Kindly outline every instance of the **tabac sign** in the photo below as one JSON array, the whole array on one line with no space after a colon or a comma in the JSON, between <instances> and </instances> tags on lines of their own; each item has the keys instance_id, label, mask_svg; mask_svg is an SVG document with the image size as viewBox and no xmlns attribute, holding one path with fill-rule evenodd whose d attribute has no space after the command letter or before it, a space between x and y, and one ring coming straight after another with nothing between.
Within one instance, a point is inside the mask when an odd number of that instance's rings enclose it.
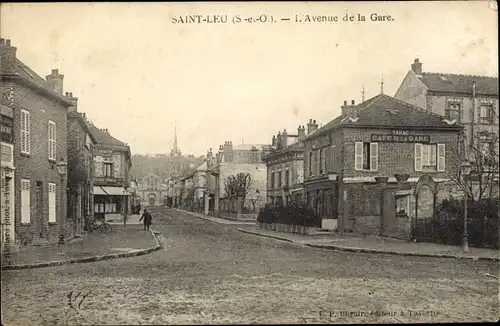
<instances>
[{"instance_id":1,"label":"tabac sign","mask_svg":"<svg viewBox=\"0 0 500 326\"><path fill-rule=\"evenodd\" d=\"M384 142L405 143L430 143L430 135L411 135L408 131L398 130L394 130L388 134L371 134L371 142Z\"/></svg>"}]
</instances>

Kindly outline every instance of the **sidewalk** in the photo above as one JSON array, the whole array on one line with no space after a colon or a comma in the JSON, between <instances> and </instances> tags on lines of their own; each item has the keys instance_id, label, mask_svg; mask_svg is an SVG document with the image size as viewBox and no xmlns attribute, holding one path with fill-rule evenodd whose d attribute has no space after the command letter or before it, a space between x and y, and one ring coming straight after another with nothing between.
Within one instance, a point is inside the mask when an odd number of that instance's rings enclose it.
<instances>
[{"instance_id":1,"label":"sidewalk","mask_svg":"<svg viewBox=\"0 0 500 326\"><path fill-rule=\"evenodd\" d=\"M256 225L256 221L248 222L237 221L229 220L201 214L185 210L174 208L172 208L172 210L197 217L203 219L216 223L222 224L241 225Z\"/></svg>"},{"instance_id":2,"label":"sidewalk","mask_svg":"<svg viewBox=\"0 0 500 326\"><path fill-rule=\"evenodd\" d=\"M138 225L127 225L127 228L122 225L112 225L112 232L108 234L98 233L89 233L81 238L72 239L66 242L65 246L64 255L59 255L57 244L42 246L31 246L21 247L18 253L11 253L10 266L2 266L2 269L16 269L42 267L71 263L86 262L115 258L119 258L146 254L158 249L159 247L156 237L152 231L144 231L142 226Z\"/></svg>"},{"instance_id":3,"label":"sidewalk","mask_svg":"<svg viewBox=\"0 0 500 326\"><path fill-rule=\"evenodd\" d=\"M494 249L470 248L468 253L462 252L460 247L420 242L422 243L415 243L401 240L371 236L365 237L353 234L339 234L333 233L326 235L311 236L280 232L264 230L253 228L238 229L242 232L286 241L304 245L311 247L343 251L373 253L412 256L434 257L463 259L499 261L499 251Z\"/></svg>"}]
</instances>

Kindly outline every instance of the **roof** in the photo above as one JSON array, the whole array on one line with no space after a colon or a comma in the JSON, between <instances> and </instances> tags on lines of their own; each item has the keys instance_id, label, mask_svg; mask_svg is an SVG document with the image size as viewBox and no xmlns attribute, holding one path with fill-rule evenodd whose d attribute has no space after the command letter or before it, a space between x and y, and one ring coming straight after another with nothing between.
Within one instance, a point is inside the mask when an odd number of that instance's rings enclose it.
<instances>
[{"instance_id":1,"label":"roof","mask_svg":"<svg viewBox=\"0 0 500 326\"><path fill-rule=\"evenodd\" d=\"M451 124L447 123L443 117L384 94L380 94L357 105L358 110L357 121L350 120L340 116L331 121L324 126L308 136L307 138L313 138L339 126L346 127L382 127L405 128L438 129L445 129L456 130L464 128L459 124L455 123Z\"/></svg>"},{"instance_id":2,"label":"roof","mask_svg":"<svg viewBox=\"0 0 500 326\"><path fill-rule=\"evenodd\" d=\"M253 149L254 147L258 150L265 150L268 145L262 144L241 144L233 146L233 150L245 151L249 151Z\"/></svg>"},{"instance_id":3,"label":"roof","mask_svg":"<svg viewBox=\"0 0 500 326\"><path fill-rule=\"evenodd\" d=\"M95 126L91 123L87 123L90 132L92 136L96 139L96 143L99 145L108 145L118 147L123 147L123 149L125 149L129 147L124 143L117 139L113 137L107 132L103 131Z\"/></svg>"},{"instance_id":4,"label":"roof","mask_svg":"<svg viewBox=\"0 0 500 326\"><path fill-rule=\"evenodd\" d=\"M62 102L67 106L71 106L72 104L69 100L62 95L54 91L50 85L45 79L40 76L20 60L16 58L15 62L7 67L3 66L2 68L3 72L7 73L11 73L21 78L37 88L44 91L44 92L52 97L57 99ZM6 60L5 62L10 62Z\"/></svg>"},{"instance_id":5,"label":"roof","mask_svg":"<svg viewBox=\"0 0 500 326\"><path fill-rule=\"evenodd\" d=\"M96 144L97 142L96 138L94 136L90 131L90 129L82 113L71 111L69 111L68 114L68 118L71 119L76 119L84 131L89 134L90 137L93 143Z\"/></svg>"},{"instance_id":6,"label":"roof","mask_svg":"<svg viewBox=\"0 0 500 326\"><path fill-rule=\"evenodd\" d=\"M472 93L474 81L476 85L476 94L490 95L494 95L498 96L499 90L498 77L479 76L455 74L433 73L423 73L417 77L421 80L428 89L432 91L464 93Z\"/></svg>"},{"instance_id":7,"label":"roof","mask_svg":"<svg viewBox=\"0 0 500 326\"><path fill-rule=\"evenodd\" d=\"M196 171L206 171L208 169L208 165L206 160L205 162L204 162L196 168Z\"/></svg>"}]
</instances>

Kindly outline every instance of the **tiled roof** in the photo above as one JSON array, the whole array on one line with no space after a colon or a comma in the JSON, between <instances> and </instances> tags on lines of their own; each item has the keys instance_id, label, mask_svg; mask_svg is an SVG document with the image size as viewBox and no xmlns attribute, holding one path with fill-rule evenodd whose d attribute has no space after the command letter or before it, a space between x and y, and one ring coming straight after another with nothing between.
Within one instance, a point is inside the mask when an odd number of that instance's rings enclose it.
<instances>
[{"instance_id":1,"label":"tiled roof","mask_svg":"<svg viewBox=\"0 0 500 326\"><path fill-rule=\"evenodd\" d=\"M53 97L57 98L65 102L68 106L72 104L61 94L54 92L50 85L45 79L40 76L20 60L16 58L15 62L7 67L1 67L6 72L17 74L18 76L34 85L38 88L43 89L47 93L49 93Z\"/></svg>"},{"instance_id":2,"label":"tiled roof","mask_svg":"<svg viewBox=\"0 0 500 326\"><path fill-rule=\"evenodd\" d=\"M88 123L89 130L92 135L96 140L98 145L108 145L126 148L127 146L126 144L113 137L108 133L104 131L103 131L92 124Z\"/></svg>"},{"instance_id":3,"label":"tiled roof","mask_svg":"<svg viewBox=\"0 0 500 326\"><path fill-rule=\"evenodd\" d=\"M341 126L378 127L410 128L408 127L425 129L440 128L459 129L463 127L458 124L447 124L442 116L426 111L420 108L406 103L384 94L380 94L358 105L358 113L356 121L346 120L341 116L337 117L315 132L311 134L308 138L318 136L336 127Z\"/></svg>"},{"instance_id":4,"label":"tiled roof","mask_svg":"<svg viewBox=\"0 0 500 326\"><path fill-rule=\"evenodd\" d=\"M235 145L233 148L233 150L244 151L250 151L254 147L258 150L264 150L267 145L261 144L238 144L240 145Z\"/></svg>"},{"instance_id":5,"label":"tiled roof","mask_svg":"<svg viewBox=\"0 0 500 326\"><path fill-rule=\"evenodd\" d=\"M477 76L471 75L448 74L436 73L423 73L418 78L424 83L429 90L434 91L446 92L467 93L472 94L473 85L474 81L476 85L476 94L490 95L494 95L498 96L499 90L498 77Z\"/></svg>"},{"instance_id":6,"label":"tiled roof","mask_svg":"<svg viewBox=\"0 0 500 326\"><path fill-rule=\"evenodd\" d=\"M89 125L84 117L82 113L71 111L69 112L68 113L68 118L71 119L76 119L85 132L87 132L92 140L92 141L95 145L97 142L96 138L94 136L90 131Z\"/></svg>"}]
</instances>

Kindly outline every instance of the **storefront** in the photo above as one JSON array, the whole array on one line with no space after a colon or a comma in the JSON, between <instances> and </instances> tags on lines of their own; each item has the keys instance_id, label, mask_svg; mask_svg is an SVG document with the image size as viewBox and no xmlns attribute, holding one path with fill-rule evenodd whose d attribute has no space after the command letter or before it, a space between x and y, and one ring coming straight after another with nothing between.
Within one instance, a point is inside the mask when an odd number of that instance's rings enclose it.
<instances>
[{"instance_id":1,"label":"storefront","mask_svg":"<svg viewBox=\"0 0 500 326\"><path fill-rule=\"evenodd\" d=\"M107 216L119 215L123 217L123 215L127 208L127 198L132 195L124 188L117 186L94 186L93 192L94 196L94 213L99 215L103 214Z\"/></svg>"},{"instance_id":2,"label":"storefront","mask_svg":"<svg viewBox=\"0 0 500 326\"><path fill-rule=\"evenodd\" d=\"M14 164L13 124L13 110L7 106L0 105L0 144L1 148L0 183L0 204L1 210L0 214L1 218L1 243L2 255L6 249L11 251L16 242L15 231L15 214L14 205L15 201Z\"/></svg>"}]
</instances>

